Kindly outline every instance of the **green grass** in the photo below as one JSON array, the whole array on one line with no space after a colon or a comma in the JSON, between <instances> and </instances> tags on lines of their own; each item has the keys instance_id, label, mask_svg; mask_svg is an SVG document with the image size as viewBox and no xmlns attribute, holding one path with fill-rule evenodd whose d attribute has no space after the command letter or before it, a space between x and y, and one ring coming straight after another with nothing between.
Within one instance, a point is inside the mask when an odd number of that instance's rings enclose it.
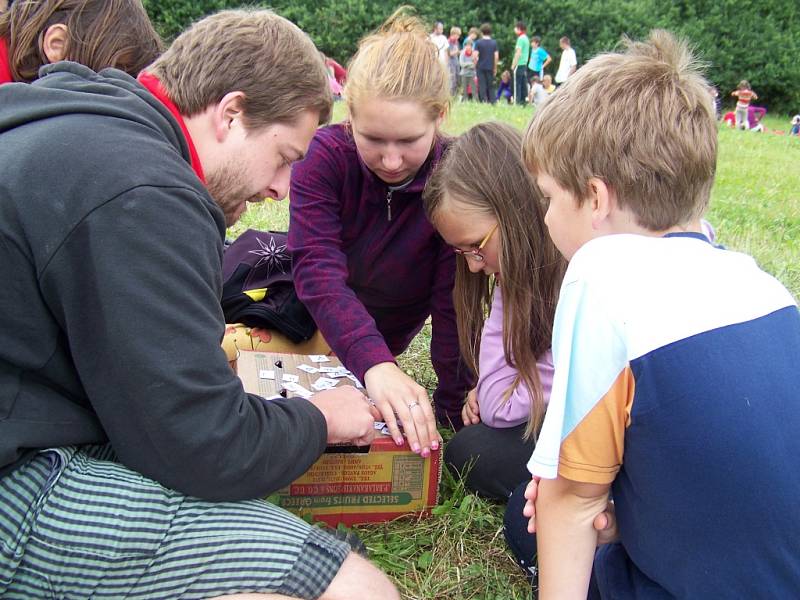
<instances>
[{"instance_id":1,"label":"green grass","mask_svg":"<svg viewBox=\"0 0 800 600\"><path fill-rule=\"evenodd\" d=\"M429 519L404 518L387 524L358 527L357 531L368 547L372 557L396 582L406 599L431 599L510 600L530 598L530 588L507 552L502 533L502 508L465 493L462 485L445 474L442 483L440 504ZM720 147L717 176L708 217L717 230L718 241L729 248L752 254L762 267L780 279L796 297L800 297L800 138L738 131L722 128L719 133ZM467 103L455 105L444 127L448 133L457 134L482 121L501 120L523 128L533 110L501 105L491 106ZM426 326L400 359L401 366L432 392L436 379L429 362L430 329ZM268 202L251 209L230 233L234 237L247 228L286 230L288 226L288 203ZM789 131L788 119L766 117L765 128ZM334 120L341 120L344 115L343 105L337 104Z\"/></svg>"}]
</instances>

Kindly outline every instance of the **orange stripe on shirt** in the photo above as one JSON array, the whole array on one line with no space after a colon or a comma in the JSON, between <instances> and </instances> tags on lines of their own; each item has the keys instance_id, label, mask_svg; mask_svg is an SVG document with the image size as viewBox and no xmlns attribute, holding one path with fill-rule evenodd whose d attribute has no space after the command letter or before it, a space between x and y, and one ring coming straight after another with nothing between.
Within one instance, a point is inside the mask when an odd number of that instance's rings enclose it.
<instances>
[{"instance_id":1,"label":"orange stripe on shirt","mask_svg":"<svg viewBox=\"0 0 800 600\"><path fill-rule=\"evenodd\" d=\"M635 388L634 376L627 366L620 374L608 391L561 444L559 466L559 475L570 480L589 483L608 484L613 481L623 461L625 429L630 425L630 417Z\"/></svg>"}]
</instances>

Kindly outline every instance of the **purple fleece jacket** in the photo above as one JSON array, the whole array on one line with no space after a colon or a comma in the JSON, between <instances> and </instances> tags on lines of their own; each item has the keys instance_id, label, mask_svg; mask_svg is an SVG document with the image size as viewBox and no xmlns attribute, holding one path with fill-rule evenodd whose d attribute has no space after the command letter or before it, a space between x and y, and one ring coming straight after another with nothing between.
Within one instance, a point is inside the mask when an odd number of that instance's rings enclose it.
<instances>
[{"instance_id":1,"label":"purple fleece jacket","mask_svg":"<svg viewBox=\"0 0 800 600\"><path fill-rule=\"evenodd\" d=\"M381 362L394 362L394 357L404 351L430 315L432 319L431 359L440 383L433 397L438 418L445 422L448 416L458 425L465 395L475 380L460 358L452 295L456 257L428 221L422 207L422 191L433 165L441 156L448 142L444 138L437 141L431 155L408 187L393 192L365 166L358 153L347 124L339 124L319 129L304 160L294 166L291 179L289 240L297 294L310 312L328 343L346 366L362 381L366 370Z\"/></svg>"}]
</instances>

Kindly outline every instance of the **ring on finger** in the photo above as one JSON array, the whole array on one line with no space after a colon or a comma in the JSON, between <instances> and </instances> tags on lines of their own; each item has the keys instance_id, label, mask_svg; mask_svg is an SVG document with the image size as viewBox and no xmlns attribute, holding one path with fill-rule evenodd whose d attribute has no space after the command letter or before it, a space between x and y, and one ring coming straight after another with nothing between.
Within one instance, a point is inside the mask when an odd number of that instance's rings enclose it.
<instances>
[{"instance_id":1,"label":"ring on finger","mask_svg":"<svg viewBox=\"0 0 800 600\"><path fill-rule=\"evenodd\" d=\"M410 403L409 402L408 407L409 409L413 409L414 407L419 406L419 403L415 401Z\"/></svg>"}]
</instances>

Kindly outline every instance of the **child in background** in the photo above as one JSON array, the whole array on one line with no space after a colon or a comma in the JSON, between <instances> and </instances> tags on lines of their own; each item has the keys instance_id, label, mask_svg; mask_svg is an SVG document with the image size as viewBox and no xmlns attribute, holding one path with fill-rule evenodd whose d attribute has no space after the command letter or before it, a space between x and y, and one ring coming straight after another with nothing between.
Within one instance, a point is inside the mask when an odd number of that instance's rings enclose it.
<instances>
[{"instance_id":1,"label":"child in background","mask_svg":"<svg viewBox=\"0 0 800 600\"><path fill-rule=\"evenodd\" d=\"M511 75L510 71L506 70L501 73L501 80L497 90L496 96L496 100L499 100L501 97L506 99L509 104L513 103L512 102Z\"/></svg>"},{"instance_id":2,"label":"child in background","mask_svg":"<svg viewBox=\"0 0 800 600\"><path fill-rule=\"evenodd\" d=\"M718 88L713 85L709 85L709 93L711 97L714 106L715 112L715 118L719 121L721 114L721 100Z\"/></svg>"},{"instance_id":3,"label":"child in background","mask_svg":"<svg viewBox=\"0 0 800 600\"><path fill-rule=\"evenodd\" d=\"M547 74L542 77L542 84L545 91L548 95L554 93L557 87L553 84L551 75Z\"/></svg>"},{"instance_id":4,"label":"child in background","mask_svg":"<svg viewBox=\"0 0 800 600\"><path fill-rule=\"evenodd\" d=\"M766 131L764 126L761 120L764 113L758 112L753 114L753 122L751 125L749 130L752 132L762 132Z\"/></svg>"},{"instance_id":5,"label":"child in background","mask_svg":"<svg viewBox=\"0 0 800 600\"><path fill-rule=\"evenodd\" d=\"M468 99L477 99L477 95L475 79L476 75L475 59L473 51L473 40L468 36L464 42L464 46L459 56L460 74L462 82L462 91L461 100L465 101Z\"/></svg>"},{"instance_id":6,"label":"child in background","mask_svg":"<svg viewBox=\"0 0 800 600\"><path fill-rule=\"evenodd\" d=\"M792 118L791 125L790 135L800 135L800 114L797 114Z\"/></svg>"},{"instance_id":7,"label":"child in background","mask_svg":"<svg viewBox=\"0 0 800 600\"><path fill-rule=\"evenodd\" d=\"M552 368L549 348L558 289L566 264L548 237L544 224L541 196L520 158L521 133L510 125L492 122L477 125L459 137L429 179L423 197L427 217L457 254L454 299L461 351L466 363L479 375L476 388L469 393L462 414L464 427L445 447L445 461L452 470L466 475L466 486L482 495L503 501L527 474L525 464L530 456L550 391ZM481 148L480 157L476 157L475 148Z\"/></svg>"},{"instance_id":8,"label":"child in background","mask_svg":"<svg viewBox=\"0 0 800 600\"><path fill-rule=\"evenodd\" d=\"M544 219L554 243L570 262L560 293L553 330L554 379L547 413L529 468L542 481L529 483L525 511L537 533L540 597L643 598L722 598L795 597L800 585L800 556L798 552L800 479L793 468L800 453L800 402L800 314L790 292L746 255L713 247L700 232L700 217L708 205L717 160L717 130L706 84L687 45L663 31L654 31L646 43L628 42L626 52L598 55L560 88L559 98L536 113L524 136L523 155L549 205ZM598 538L591 522L606 506L613 485L619 540L596 549Z\"/></svg>"},{"instance_id":9,"label":"child in background","mask_svg":"<svg viewBox=\"0 0 800 600\"><path fill-rule=\"evenodd\" d=\"M736 129L749 129L748 114L748 110L751 100L758 99L758 95L753 90L747 80L742 80L737 87L730 95L737 97L737 101L735 113L735 125Z\"/></svg>"},{"instance_id":10,"label":"child in background","mask_svg":"<svg viewBox=\"0 0 800 600\"><path fill-rule=\"evenodd\" d=\"M529 102L533 104L537 108L542 106L549 97L549 96L541 82L538 75L534 75L531 82L531 88L529 96Z\"/></svg>"},{"instance_id":11,"label":"child in background","mask_svg":"<svg viewBox=\"0 0 800 600\"><path fill-rule=\"evenodd\" d=\"M455 26L450 29L450 35L448 39L448 71L450 79L450 92L451 96L456 96L459 84L460 62L460 44L459 40L462 32L459 27Z\"/></svg>"}]
</instances>

